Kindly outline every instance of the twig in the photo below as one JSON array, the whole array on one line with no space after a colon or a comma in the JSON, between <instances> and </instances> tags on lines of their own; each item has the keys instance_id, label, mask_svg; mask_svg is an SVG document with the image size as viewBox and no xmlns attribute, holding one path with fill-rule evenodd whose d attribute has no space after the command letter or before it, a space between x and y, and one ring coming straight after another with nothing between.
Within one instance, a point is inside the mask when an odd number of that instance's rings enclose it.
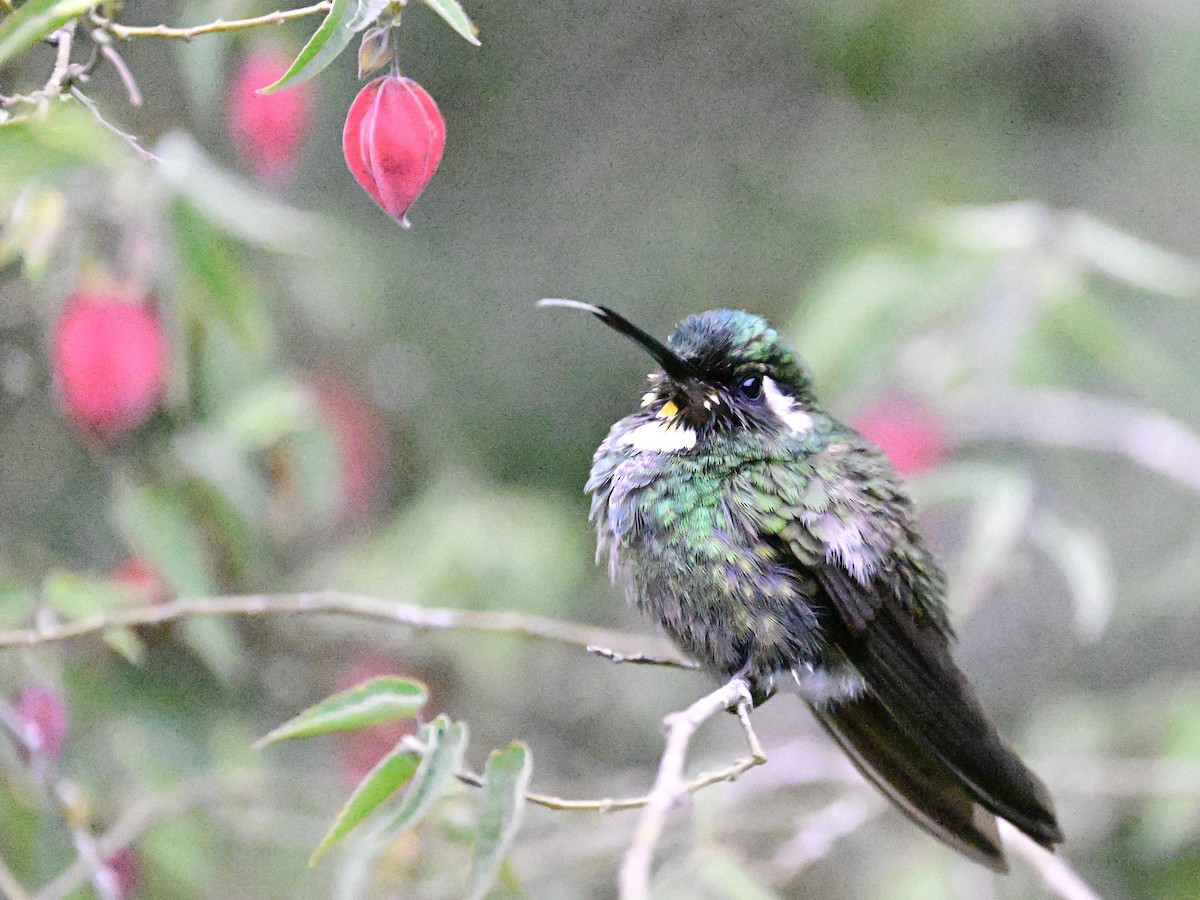
<instances>
[{"instance_id":1,"label":"twig","mask_svg":"<svg viewBox=\"0 0 1200 900\"><path fill-rule=\"evenodd\" d=\"M133 74L117 50L109 43L100 44L100 54L112 64L126 90L130 106L139 107L143 104L143 96Z\"/></svg>"},{"instance_id":2,"label":"twig","mask_svg":"<svg viewBox=\"0 0 1200 900\"><path fill-rule=\"evenodd\" d=\"M579 799L567 799L527 791L524 799L528 802L558 811L587 812L603 813L644 808L651 801L652 795L623 798ZM683 789L684 793L691 794L714 784L734 781L747 771L766 762L760 747L757 754L737 759L727 767L702 774L686 784ZM475 772L464 771L456 774L457 780L475 787L483 787L483 778Z\"/></svg>"},{"instance_id":3,"label":"twig","mask_svg":"<svg viewBox=\"0 0 1200 900\"><path fill-rule=\"evenodd\" d=\"M48 97L60 94L63 88L68 82L68 74L70 66L70 59L77 21L72 20L58 29L51 35L51 39L56 42L56 60L51 76L43 90Z\"/></svg>"},{"instance_id":4,"label":"twig","mask_svg":"<svg viewBox=\"0 0 1200 900\"><path fill-rule=\"evenodd\" d=\"M1052 892L1065 900L1100 900L1100 896L1093 891L1063 858L1044 848L1006 821L998 819L1003 842L1032 865Z\"/></svg>"},{"instance_id":5,"label":"twig","mask_svg":"<svg viewBox=\"0 0 1200 900\"><path fill-rule=\"evenodd\" d=\"M839 798L811 815L793 837L778 849L773 858L774 880L778 882L792 879L803 869L827 855L837 841L853 833L880 813L886 807L861 791L854 791Z\"/></svg>"},{"instance_id":6,"label":"twig","mask_svg":"<svg viewBox=\"0 0 1200 900\"><path fill-rule=\"evenodd\" d=\"M163 604L121 608L61 623L43 623L33 628L0 631L0 648L33 646L99 634L111 628L158 625L197 616L252 617L287 614L332 614L385 621L418 629L441 630L460 630L505 634L542 639L584 648L598 643L615 644L645 642L645 637L595 628L536 615L505 611L482 611L429 607L376 597L335 591L317 591L286 594L241 595L177 599Z\"/></svg>"},{"instance_id":7,"label":"twig","mask_svg":"<svg viewBox=\"0 0 1200 900\"><path fill-rule=\"evenodd\" d=\"M118 852L132 845L148 830L157 824L174 818L205 801L216 791L209 779L198 778L184 782L165 795L157 795L131 807L101 836L94 841L96 850L105 859L110 859ZM77 890L88 877L88 868L82 860L77 859L38 891L31 900L61 900Z\"/></svg>"},{"instance_id":8,"label":"twig","mask_svg":"<svg viewBox=\"0 0 1200 900\"><path fill-rule=\"evenodd\" d=\"M1085 450L1124 457L1200 493L1200 436L1179 421L1160 412L1116 399L1065 389L1016 390L999 392L991 388L985 398L979 391L965 390L955 397L954 421L958 439L1015 439L1053 447Z\"/></svg>"},{"instance_id":9,"label":"twig","mask_svg":"<svg viewBox=\"0 0 1200 900\"><path fill-rule=\"evenodd\" d=\"M43 786L55 804L57 812L70 834L76 853L76 862L84 878L89 878L99 900L116 900L119 890L113 873L97 846L91 827L90 809L86 797L75 782L62 776L55 758L47 754L37 729L28 724L5 700L0 699L0 723L16 740L28 762L28 768L33 778Z\"/></svg>"},{"instance_id":10,"label":"twig","mask_svg":"<svg viewBox=\"0 0 1200 900\"><path fill-rule=\"evenodd\" d=\"M687 750L692 736L702 723L718 713L735 706L749 744L755 766L765 761L760 745L749 723L748 711L751 700L749 686L743 678L735 677L715 691L697 701L683 711L670 714L663 720L667 735L665 749L654 785L640 816L633 840L622 862L619 880L619 889L621 900L642 900L649 895L650 875L654 852L663 832L670 809L689 791L683 777Z\"/></svg>"},{"instance_id":11,"label":"twig","mask_svg":"<svg viewBox=\"0 0 1200 900\"><path fill-rule=\"evenodd\" d=\"M143 161L150 162L158 162L159 158L139 145L137 137L123 131L105 119L95 102L76 87L72 86L69 91L71 95L86 107L103 127L129 144Z\"/></svg>"},{"instance_id":12,"label":"twig","mask_svg":"<svg viewBox=\"0 0 1200 900\"><path fill-rule=\"evenodd\" d=\"M264 25L279 24L332 10L332 0L323 0L311 6L290 10L280 10L257 17L230 21L219 19L203 25L179 28L162 24L155 26L126 26L98 15L92 17L93 23L107 31L119 40L124 41L144 37L153 37L189 41L200 35L259 27Z\"/></svg>"},{"instance_id":13,"label":"twig","mask_svg":"<svg viewBox=\"0 0 1200 900\"><path fill-rule=\"evenodd\" d=\"M16 878L2 858L0 858L0 894L9 900L31 900L31 895L27 892Z\"/></svg>"},{"instance_id":14,"label":"twig","mask_svg":"<svg viewBox=\"0 0 1200 900\"><path fill-rule=\"evenodd\" d=\"M626 654L604 647L590 645L585 649L590 653L607 659L614 663L620 664L622 663L660 666L692 670L700 669L700 665L693 661L681 659L677 657L666 658L638 653Z\"/></svg>"}]
</instances>

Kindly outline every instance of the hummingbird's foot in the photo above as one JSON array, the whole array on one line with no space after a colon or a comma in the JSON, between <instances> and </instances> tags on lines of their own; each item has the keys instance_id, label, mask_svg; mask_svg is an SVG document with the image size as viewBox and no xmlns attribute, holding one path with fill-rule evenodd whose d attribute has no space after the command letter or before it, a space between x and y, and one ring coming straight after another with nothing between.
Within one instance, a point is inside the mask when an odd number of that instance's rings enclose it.
<instances>
[{"instance_id":1,"label":"hummingbird's foot","mask_svg":"<svg viewBox=\"0 0 1200 900\"><path fill-rule=\"evenodd\" d=\"M749 688L752 707L756 708L766 702L777 691L772 677L763 678L751 673L751 662L747 661L732 677L741 679L746 682ZM737 707L731 707L729 711L736 713Z\"/></svg>"}]
</instances>

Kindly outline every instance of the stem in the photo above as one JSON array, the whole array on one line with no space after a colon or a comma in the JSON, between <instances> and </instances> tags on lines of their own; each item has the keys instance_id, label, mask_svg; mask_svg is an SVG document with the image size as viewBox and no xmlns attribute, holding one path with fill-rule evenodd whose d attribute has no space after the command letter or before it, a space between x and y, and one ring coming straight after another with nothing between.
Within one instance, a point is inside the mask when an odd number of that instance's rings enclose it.
<instances>
[{"instance_id":1,"label":"stem","mask_svg":"<svg viewBox=\"0 0 1200 900\"><path fill-rule=\"evenodd\" d=\"M102 28L118 40L127 41L134 38L151 37L189 41L200 35L246 29L275 24L280 24L320 13L326 13L332 9L332 0L322 0L310 6L291 10L280 10L253 18L228 21L220 19L203 25L187 27L173 27L162 24L154 26L126 26L98 15L92 17L93 23Z\"/></svg>"},{"instance_id":2,"label":"stem","mask_svg":"<svg viewBox=\"0 0 1200 900\"><path fill-rule=\"evenodd\" d=\"M1065 860L1041 846L1006 821L997 819L1005 846L1015 851L1035 868L1050 891L1063 900L1100 900L1100 898L1082 878Z\"/></svg>"},{"instance_id":3,"label":"stem","mask_svg":"<svg viewBox=\"0 0 1200 900\"><path fill-rule=\"evenodd\" d=\"M601 629L530 614L501 611L476 611L423 606L375 597L334 591L287 593L177 599L163 604L117 609L62 623L53 622L32 628L0 631L0 648L25 647L74 639L97 634L110 628L158 625L197 616L253 617L282 614L327 614L353 616L390 622L419 629L442 630L460 630L506 634L542 639L584 648L600 643L609 644L645 643L645 637ZM687 667L687 661L677 654L675 658L681 667ZM670 659L670 652L665 646L661 658Z\"/></svg>"}]
</instances>

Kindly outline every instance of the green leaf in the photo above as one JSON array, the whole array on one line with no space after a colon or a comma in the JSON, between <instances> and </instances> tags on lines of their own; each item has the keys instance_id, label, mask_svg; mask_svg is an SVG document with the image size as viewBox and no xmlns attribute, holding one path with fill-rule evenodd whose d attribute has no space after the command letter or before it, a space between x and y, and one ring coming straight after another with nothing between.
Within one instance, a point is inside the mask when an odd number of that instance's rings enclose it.
<instances>
[{"instance_id":1,"label":"green leaf","mask_svg":"<svg viewBox=\"0 0 1200 900\"><path fill-rule=\"evenodd\" d=\"M172 230L182 265L180 275L185 278L189 301L206 325L213 317L224 323L241 348L256 359L266 356L272 337L263 300L263 292L250 278L243 258L228 235L217 230L186 201L178 200L171 208Z\"/></svg>"},{"instance_id":2,"label":"green leaf","mask_svg":"<svg viewBox=\"0 0 1200 900\"><path fill-rule=\"evenodd\" d=\"M1099 641L1111 620L1114 604L1115 575L1107 549L1099 536L1084 526L1067 522L1050 513L1045 513L1039 518L1031 532L1032 538L1058 567L1071 592L1076 630L1081 639L1090 642Z\"/></svg>"},{"instance_id":3,"label":"green leaf","mask_svg":"<svg viewBox=\"0 0 1200 900\"><path fill-rule=\"evenodd\" d=\"M0 23L0 65L7 63L66 23L82 14L95 5L95 0L29 0Z\"/></svg>"},{"instance_id":4,"label":"green leaf","mask_svg":"<svg viewBox=\"0 0 1200 900\"><path fill-rule=\"evenodd\" d=\"M19 196L8 213L8 217L0 231L0 267L6 266L17 257L22 258L25 277L30 280L37 280L44 274L65 225L67 216L66 200L60 191L50 188L40 189L32 186Z\"/></svg>"},{"instance_id":5,"label":"green leaf","mask_svg":"<svg viewBox=\"0 0 1200 900\"><path fill-rule=\"evenodd\" d=\"M102 639L107 645L132 665L140 666L144 660L145 652L145 646L133 628L120 627L118 628L110 628L103 632Z\"/></svg>"},{"instance_id":6,"label":"green leaf","mask_svg":"<svg viewBox=\"0 0 1200 900\"><path fill-rule=\"evenodd\" d=\"M478 29L469 18L456 0L423 0L431 8L461 36L473 45L479 46Z\"/></svg>"},{"instance_id":7,"label":"green leaf","mask_svg":"<svg viewBox=\"0 0 1200 900\"><path fill-rule=\"evenodd\" d=\"M422 730L418 736L427 747L422 763L395 811L390 811L379 831L384 840L392 840L419 822L437 800L441 798L455 781L456 774L462 763L468 738L468 732L465 723L451 723L447 717L441 715Z\"/></svg>"},{"instance_id":8,"label":"green leaf","mask_svg":"<svg viewBox=\"0 0 1200 900\"><path fill-rule=\"evenodd\" d=\"M182 639L213 672L227 682L232 682L242 670L246 658L243 645L233 622L216 618L203 617L188 619L178 624L178 632Z\"/></svg>"},{"instance_id":9,"label":"green leaf","mask_svg":"<svg viewBox=\"0 0 1200 900\"><path fill-rule=\"evenodd\" d=\"M417 771L422 760L421 755L399 745L380 761L365 777L356 788L339 813L332 826L310 857L309 865L313 866L328 850L341 840L365 818L397 790L409 781Z\"/></svg>"},{"instance_id":10,"label":"green leaf","mask_svg":"<svg viewBox=\"0 0 1200 900\"><path fill-rule=\"evenodd\" d=\"M479 821L473 853L472 871L468 896L472 900L482 900L497 878L503 861L520 826L525 804L524 795L530 778L532 762L528 747L523 742L513 742L505 749L491 751L484 772L484 807Z\"/></svg>"},{"instance_id":11,"label":"green leaf","mask_svg":"<svg viewBox=\"0 0 1200 900\"><path fill-rule=\"evenodd\" d=\"M287 71L273 84L261 89L258 93L267 94L307 81L328 66L349 44L355 33L352 25L358 14L358 4L348 0L333 0L329 14L301 51Z\"/></svg>"},{"instance_id":12,"label":"green leaf","mask_svg":"<svg viewBox=\"0 0 1200 900\"><path fill-rule=\"evenodd\" d=\"M106 612L136 603L138 599L135 592L126 585L116 581L91 577L74 573L56 570L49 573L42 583L42 597L51 608L65 619L72 620Z\"/></svg>"},{"instance_id":13,"label":"green leaf","mask_svg":"<svg viewBox=\"0 0 1200 900\"><path fill-rule=\"evenodd\" d=\"M335 731L352 729L377 723L412 717L422 709L427 700L427 689L417 682L392 676L379 676L333 696L302 712L260 739L254 746L259 747L283 740L311 736Z\"/></svg>"},{"instance_id":14,"label":"green leaf","mask_svg":"<svg viewBox=\"0 0 1200 900\"><path fill-rule=\"evenodd\" d=\"M376 21L384 10L397 0L359 0L356 13L350 25L352 31L359 32L365 29Z\"/></svg>"},{"instance_id":15,"label":"green leaf","mask_svg":"<svg viewBox=\"0 0 1200 900\"><path fill-rule=\"evenodd\" d=\"M250 182L233 174L213 160L190 135L177 131L166 134L153 149L160 162L156 171L190 205L191 209L219 230L256 247L315 256L327 252L329 228L317 216L303 212L279 201Z\"/></svg>"},{"instance_id":16,"label":"green leaf","mask_svg":"<svg viewBox=\"0 0 1200 900\"><path fill-rule=\"evenodd\" d=\"M206 596L214 593L204 535L179 497L158 485L120 487L117 493L115 511L118 527L133 550L155 571L161 573L174 592L182 596Z\"/></svg>"}]
</instances>

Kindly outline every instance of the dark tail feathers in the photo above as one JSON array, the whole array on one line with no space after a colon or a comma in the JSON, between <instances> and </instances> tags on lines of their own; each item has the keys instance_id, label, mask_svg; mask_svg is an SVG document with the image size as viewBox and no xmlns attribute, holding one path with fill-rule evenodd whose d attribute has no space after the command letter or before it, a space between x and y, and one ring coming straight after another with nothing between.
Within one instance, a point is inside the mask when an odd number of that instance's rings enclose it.
<instances>
[{"instance_id":1,"label":"dark tail feathers","mask_svg":"<svg viewBox=\"0 0 1200 900\"><path fill-rule=\"evenodd\" d=\"M811 705L818 720L852 760L861 772L918 825L960 853L998 872L1008 871L993 813L994 807L1009 805L987 795L987 785L976 785L965 780L926 743L909 735L877 698L867 695L840 705ZM1029 836L1048 847L1061 840L1056 826L1038 829ZM1053 824L1053 812L1045 812ZM1022 822L1013 823L1028 831Z\"/></svg>"}]
</instances>

